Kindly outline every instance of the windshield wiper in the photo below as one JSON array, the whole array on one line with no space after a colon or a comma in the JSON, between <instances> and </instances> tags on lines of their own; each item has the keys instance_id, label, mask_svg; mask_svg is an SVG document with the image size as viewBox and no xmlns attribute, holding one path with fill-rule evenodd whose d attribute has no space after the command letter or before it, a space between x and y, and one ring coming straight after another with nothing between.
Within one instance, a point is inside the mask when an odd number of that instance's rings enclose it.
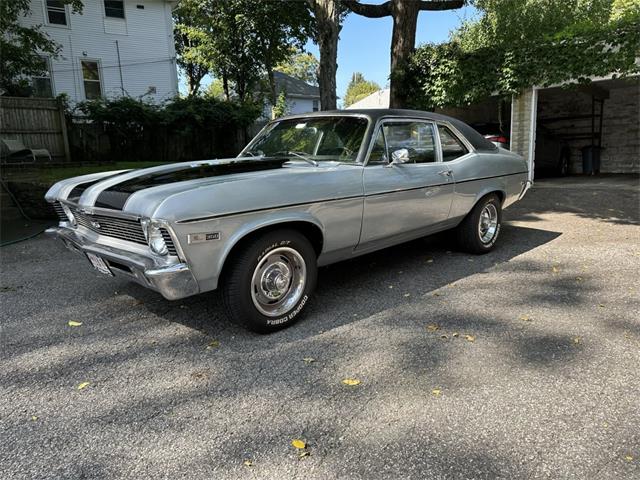
<instances>
[{"instance_id":1,"label":"windshield wiper","mask_svg":"<svg viewBox=\"0 0 640 480\"><path fill-rule=\"evenodd\" d=\"M287 151L285 152L277 152L279 153L283 153L286 155L290 156L294 156L301 159L310 164L314 166L318 166L318 162L314 160L299 152L293 151Z\"/></svg>"}]
</instances>

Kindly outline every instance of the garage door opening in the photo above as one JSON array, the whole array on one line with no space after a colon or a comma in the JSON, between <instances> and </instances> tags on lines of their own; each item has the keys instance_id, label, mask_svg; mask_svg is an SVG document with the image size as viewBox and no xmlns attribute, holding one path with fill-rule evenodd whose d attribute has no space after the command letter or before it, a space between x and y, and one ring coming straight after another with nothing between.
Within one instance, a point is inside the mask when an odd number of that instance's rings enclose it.
<instances>
[{"instance_id":1,"label":"garage door opening","mask_svg":"<svg viewBox=\"0 0 640 480\"><path fill-rule=\"evenodd\" d=\"M638 173L640 169L640 80L636 79L613 79L594 82L589 85L566 88L559 87L538 90L534 163L534 178L580 174L591 175L601 173Z\"/></svg>"}]
</instances>

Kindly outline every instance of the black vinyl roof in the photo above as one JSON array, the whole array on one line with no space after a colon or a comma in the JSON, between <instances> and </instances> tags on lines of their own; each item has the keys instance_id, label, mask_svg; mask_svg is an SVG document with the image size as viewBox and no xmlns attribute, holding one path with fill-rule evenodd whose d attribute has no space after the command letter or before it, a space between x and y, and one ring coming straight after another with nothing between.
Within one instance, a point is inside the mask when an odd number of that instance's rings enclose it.
<instances>
[{"instance_id":1,"label":"black vinyl roof","mask_svg":"<svg viewBox=\"0 0 640 480\"><path fill-rule=\"evenodd\" d=\"M469 142L477 151L492 152L496 151L497 147L474 129L465 123L452 117L436 113L416 110L394 109L350 109L346 110L334 110L310 113L296 116L315 116L353 114L358 114L367 116L374 122L383 117L404 117L447 122L453 125Z\"/></svg>"}]
</instances>

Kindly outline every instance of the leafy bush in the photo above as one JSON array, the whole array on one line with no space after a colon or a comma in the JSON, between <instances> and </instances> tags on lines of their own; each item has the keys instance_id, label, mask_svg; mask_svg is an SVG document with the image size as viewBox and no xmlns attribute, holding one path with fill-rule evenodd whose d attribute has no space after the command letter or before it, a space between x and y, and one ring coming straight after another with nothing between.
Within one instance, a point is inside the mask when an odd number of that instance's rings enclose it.
<instances>
[{"instance_id":1,"label":"leafy bush","mask_svg":"<svg viewBox=\"0 0 640 480\"><path fill-rule=\"evenodd\" d=\"M403 73L411 79L407 84L411 87L408 98L414 99L413 107L432 109L436 107L458 106L473 103L492 95L509 96L533 85L544 87L565 82L589 83L589 78L613 74L614 78L637 74L640 70L636 60L640 47L640 24L636 15L627 16L597 25L578 22L555 33L545 35L535 41L530 40L505 44L484 44L470 50L455 38L450 42L438 45L431 44L422 46L415 51L409 66Z\"/></svg>"},{"instance_id":2,"label":"leafy bush","mask_svg":"<svg viewBox=\"0 0 640 480\"><path fill-rule=\"evenodd\" d=\"M218 99L197 97L179 98L160 105L128 97L122 97L115 99L101 99L79 103L74 110L75 120L70 129L83 132L71 137L97 137L89 146L84 139L75 156L82 160L106 159L140 161L180 161L234 155L244 139L244 131L261 115L260 107L253 104L222 101ZM107 149L101 146L98 137L102 133L107 135L109 140ZM86 152L92 147L99 151Z\"/></svg>"}]
</instances>

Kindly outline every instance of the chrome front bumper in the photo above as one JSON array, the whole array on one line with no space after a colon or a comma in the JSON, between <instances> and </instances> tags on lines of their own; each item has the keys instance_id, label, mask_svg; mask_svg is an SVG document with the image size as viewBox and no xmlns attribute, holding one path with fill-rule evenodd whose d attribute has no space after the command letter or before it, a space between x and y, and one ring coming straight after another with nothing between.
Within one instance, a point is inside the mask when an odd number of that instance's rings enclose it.
<instances>
[{"instance_id":1,"label":"chrome front bumper","mask_svg":"<svg viewBox=\"0 0 640 480\"><path fill-rule=\"evenodd\" d=\"M160 264L152 257L139 254L97 243L75 230L62 227L55 227L45 230L47 235L58 238L64 243L67 248L75 252L84 254L89 253L96 255L106 261L112 273L117 276L126 277L144 286L160 293L168 300L174 300L190 296L199 293L198 284L186 263Z\"/></svg>"}]
</instances>

